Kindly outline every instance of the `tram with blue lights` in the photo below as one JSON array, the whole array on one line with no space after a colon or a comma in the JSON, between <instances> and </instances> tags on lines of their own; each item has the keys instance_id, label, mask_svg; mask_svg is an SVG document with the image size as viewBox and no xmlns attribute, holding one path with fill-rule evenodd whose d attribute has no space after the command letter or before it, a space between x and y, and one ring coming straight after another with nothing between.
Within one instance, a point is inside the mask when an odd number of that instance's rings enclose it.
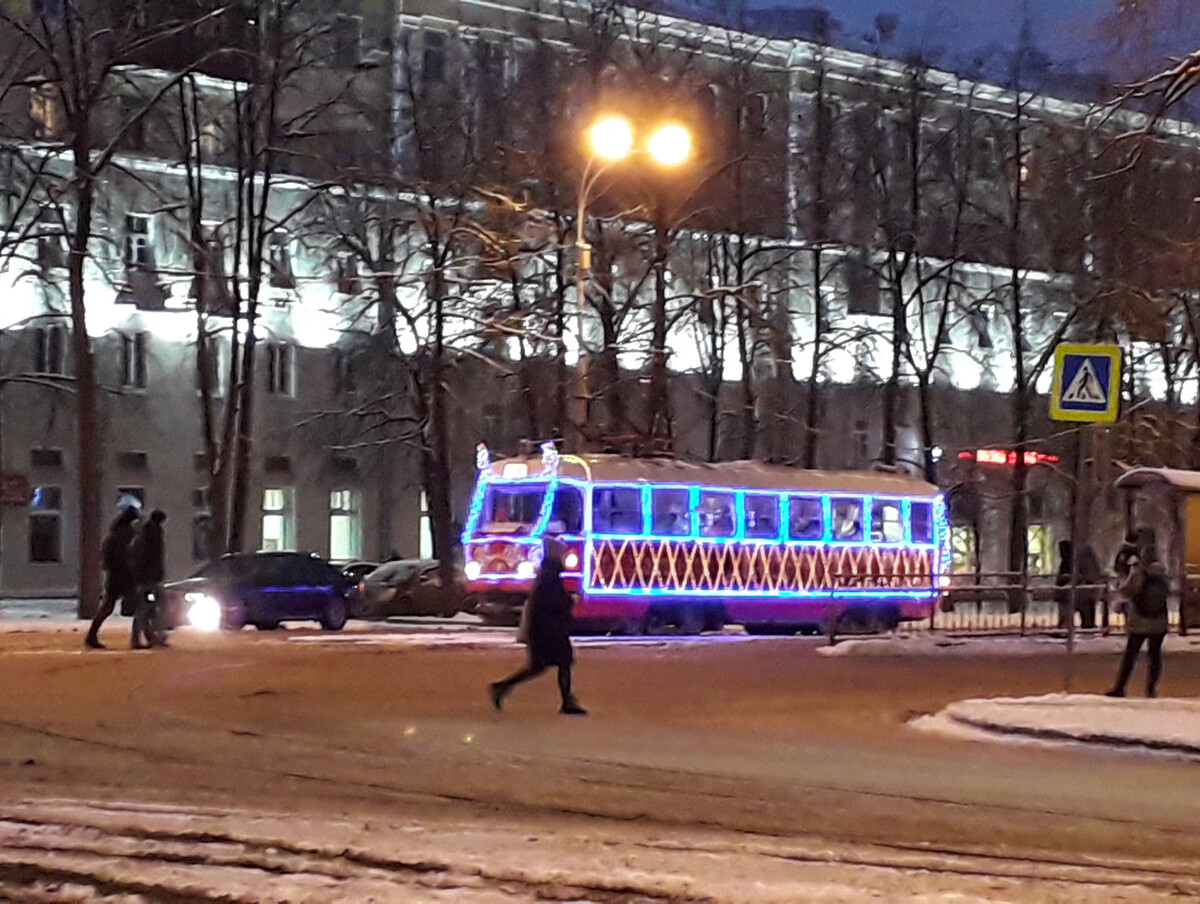
<instances>
[{"instance_id":1,"label":"tram with blue lights","mask_svg":"<svg viewBox=\"0 0 1200 904\"><path fill-rule=\"evenodd\" d=\"M749 633L851 633L891 629L902 621L928 618L943 588L950 555L944 501L936 486L895 472L804 470L755 462L694 463L662 458L561 454L548 442L537 455L491 461L482 446L478 454L479 474L463 534L465 577L484 618L495 623L515 623L536 575L547 539L557 540L563 553L564 581L574 597L577 630L628 633L698 633L741 623Z\"/></svg>"}]
</instances>

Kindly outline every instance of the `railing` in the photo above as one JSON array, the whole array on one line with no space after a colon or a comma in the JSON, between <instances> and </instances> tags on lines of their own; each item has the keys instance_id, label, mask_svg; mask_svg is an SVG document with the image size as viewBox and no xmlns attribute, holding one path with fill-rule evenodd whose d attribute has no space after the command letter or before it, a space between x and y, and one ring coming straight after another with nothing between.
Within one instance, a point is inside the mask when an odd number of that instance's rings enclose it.
<instances>
[{"instance_id":1,"label":"railing","mask_svg":"<svg viewBox=\"0 0 1200 904\"><path fill-rule=\"evenodd\" d=\"M1054 576L999 573L952 575L952 582L928 620L907 623L902 629L909 631L940 631L960 633L1043 633L1068 630L1065 618L1071 586L1056 586ZM1114 578L1107 583L1075 585L1076 631L1123 633L1125 627L1125 615L1115 610ZM1173 594L1169 607L1169 622L1173 631L1180 624L1177 594ZM1092 618L1083 617L1090 606Z\"/></svg>"}]
</instances>

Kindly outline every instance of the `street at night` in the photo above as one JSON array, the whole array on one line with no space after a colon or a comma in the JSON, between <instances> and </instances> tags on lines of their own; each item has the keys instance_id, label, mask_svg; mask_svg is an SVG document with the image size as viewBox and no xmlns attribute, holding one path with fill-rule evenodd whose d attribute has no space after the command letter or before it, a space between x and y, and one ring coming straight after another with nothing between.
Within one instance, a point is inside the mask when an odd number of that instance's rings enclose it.
<instances>
[{"instance_id":1,"label":"street at night","mask_svg":"<svg viewBox=\"0 0 1200 904\"><path fill-rule=\"evenodd\" d=\"M696 638L586 639L578 646L577 687L588 717L559 716L552 679L517 689L500 713L492 710L485 687L522 660L509 632L445 622L420 626L414 621L381 625L354 624L338 635L303 629L211 635L177 631L170 649L130 653L118 621L104 635L110 651L81 651L81 628L70 622L9 621L0 637L2 812L0 816L0 898L21 901L445 901L764 902L890 900L1138 901L1200 894L1200 813L1195 759L1158 753L968 741L917 731L906 723L961 699L1041 695L1064 690L1064 654L830 656L817 638L749 638L737 633ZM1175 636L1169 641L1164 696L1195 696L1200 690L1200 655ZM1095 694L1109 685L1116 655L1076 655L1070 691Z\"/></svg>"}]
</instances>

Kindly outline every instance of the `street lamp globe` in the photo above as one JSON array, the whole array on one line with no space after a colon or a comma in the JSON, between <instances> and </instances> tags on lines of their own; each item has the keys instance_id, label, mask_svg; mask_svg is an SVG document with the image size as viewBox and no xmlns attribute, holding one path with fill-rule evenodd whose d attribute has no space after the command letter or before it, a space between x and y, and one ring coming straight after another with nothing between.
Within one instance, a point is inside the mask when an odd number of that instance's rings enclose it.
<instances>
[{"instance_id":1,"label":"street lamp globe","mask_svg":"<svg viewBox=\"0 0 1200 904\"><path fill-rule=\"evenodd\" d=\"M668 166L676 166L684 162L691 155L692 143L690 132L683 126L678 124L667 124L656 129L649 139L647 145L648 152L659 163Z\"/></svg>"},{"instance_id":2,"label":"street lamp globe","mask_svg":"<svg viewBox=\"0 0 1200 904\"><path fill-rule=\"evenodd\" d=\"M595 156L610 160L619 160L631 154L634 142L633 128L629 121L619 116L607 116L595 122L589 130L589 139L592 151Z\"/></svg>"}]
</instances>

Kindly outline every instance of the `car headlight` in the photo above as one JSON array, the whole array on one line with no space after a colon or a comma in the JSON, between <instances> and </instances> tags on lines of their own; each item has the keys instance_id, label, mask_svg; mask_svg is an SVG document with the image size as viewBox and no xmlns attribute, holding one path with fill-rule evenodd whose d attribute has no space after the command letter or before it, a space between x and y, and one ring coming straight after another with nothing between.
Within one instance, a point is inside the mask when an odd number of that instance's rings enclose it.
<instances>
[{"instance_id":1,"label":"car headlight","mask_svg":"<svg viewBox=\"0 0 1200 904\"><path fill-rule=\"evenodd\" d=\"M536 567L531 561L522 561L517 565L516 572L517 576L521 578L530 578L534 576L536 572Z\"/></svg>"},{"instance_id":2,"label":"car headlight","mask_svg":"<svg viewBox=\"0 0 1200 904\"><path fill-rule=\"evenodd\" d=\"M565 569L569 570L573 570L579 566L579 557L574 551L570 551L564 556L563 563Z\"/></svg>"},{"instance_id":3,"label":"car headlight","mask_svg":"<svg viewBox=\"0 0 1200 904\"><path fill-rule=\"evenodd\" d=\"M480 576L482 568L479 562L475 561L468 561L464 567L464 575L469 580L475 580Z\"/></svg>"},{"instance_id":4,"label":"car headlight","mask_svg":"<svg viewBox=\"0 0 1200 904\"><path fill-rule=\"evenodd\" d=\"M186 616L188 623L199 630L210 632L218 631L221 627L223 616L223 608L218 600L206 594L200 593L187 593L184 600L188 605Z\"/></svg>"}]
</instances>

